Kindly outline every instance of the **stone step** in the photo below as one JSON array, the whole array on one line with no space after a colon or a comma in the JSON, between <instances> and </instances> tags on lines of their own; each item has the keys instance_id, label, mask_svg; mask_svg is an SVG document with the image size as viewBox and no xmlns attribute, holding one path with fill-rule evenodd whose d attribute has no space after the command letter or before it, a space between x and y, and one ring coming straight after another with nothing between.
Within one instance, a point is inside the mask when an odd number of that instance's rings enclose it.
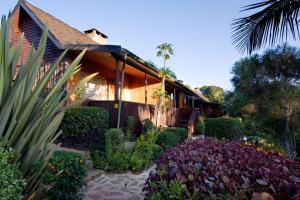
<instances>
[{"instance_id":1,"label":"stone step","mask_svg":"<svg viewBox=\"0 0 300 200\"><path fill-rule=\"evenodd\" d=\"M85 164L86 164L88 170L92 170L93 168L93 161L91 160L86 160Z\"/></svg>"},{"instance_id":2,"label":"stone step","mask_svg":"<svg viewBox=\"0 0 300 200\"><path fill-rule=\"evenodd\" d=\"M92 182L99 177L104 173L104 171L95 169L92 169L88 171L88 174L86 178L85 179L86 183L88 184Z\"/></svg>"}]
</instances>

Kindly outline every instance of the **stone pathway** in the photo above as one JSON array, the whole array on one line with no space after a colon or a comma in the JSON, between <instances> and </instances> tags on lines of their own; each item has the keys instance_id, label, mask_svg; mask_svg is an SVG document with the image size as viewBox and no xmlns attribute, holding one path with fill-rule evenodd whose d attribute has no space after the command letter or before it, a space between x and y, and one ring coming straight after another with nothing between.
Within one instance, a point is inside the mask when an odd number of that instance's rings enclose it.
<instances>
[{"instance_id":1,"label":"stone pathway","mask_svg":"<svg viewBox=\"0 0 300 200\"><path fill-rule=\"evenodd\" d=\"M139 174L134 174L130 172L121 174L110 174L106 173L97 178L91 182L89 182L87 188L84 189L85 200L143 200L145 195L142 191L145 182L148 177L149 173L155 169L155 165Z\"/></svg>"}]
</instances>

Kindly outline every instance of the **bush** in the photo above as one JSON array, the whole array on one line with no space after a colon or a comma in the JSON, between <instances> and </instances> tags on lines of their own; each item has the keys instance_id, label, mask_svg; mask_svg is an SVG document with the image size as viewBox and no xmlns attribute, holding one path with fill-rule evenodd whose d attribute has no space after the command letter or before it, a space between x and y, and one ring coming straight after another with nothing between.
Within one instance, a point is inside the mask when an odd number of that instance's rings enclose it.
<instances>
[{"instance_id":1,"label":"bush","mask_svg":"<svg viewBox=\"0 0 300 200\"><path fill-rule=\"evenodd\" d=\"M131 141L135 139L134 138L133 134L135 130L136 123L136 119L135 116L129 116L127 117L126 126L126 139L127 141Z\"/></svg>"},{"instance_id":2,"label":"bush","mask_svg":"<svg viewBox=\"0 0 300 200\"><path fill-rule=\"evenodd\" d=\"M84 180L87 174L87 171L84 158L78 153L62 151L56 151L50 161L46 173L43 180L44 184L53 186L48 192L47 190L46 196L51 199L66 199L64 200L73 199L82 199L82 195L80 193L80 189L84 186L85 182Z\"/></svg>"},{"instance_id":3,"label":"bush","mask_svg":"<svg viewBox=\"0 0 300 200\"><path fill-rule=\"evenodd\" d=\"M80 149L83 148L85 149L91 146L96 146L103 149L104 143L104 135L109 126L109 114L105 109L97 107L79 107L77 108L72 108L68 110L65 114L61 124L60 128L63 132L61 137L62 139L63 146L78 148Z\"/></svg>"},{"instance_id":4,"label":"bush","mask_svg":"<svg viewBox=\"0 0 300 200\"><path fill-rule=\"evenodd\" d=\"M12 150L5 150L1 143L0 145L0 199L3 200L16 200L21 199L21 194L25 185L25 180L22 179L21 175L22 175L15 164L13 164L13 158L14 154Z\"/></svg>"},{"instance_id":5,"label":"bush","mask_svg":"<svg viewBox=\"0 0 300 200\"><path fill-rule=\"evenodd\" d=\"M144 119L142 123L142 133L145 134L150 130L155 129L155 127L153 123L150 119Z\"/></svg>"},{"instance_id":6,"label":"bush","mask_svg":"<svg viewBox=\"0 0 300 200\"><path fill-rule=\"evenodd\" d=\"M163 148L163 150L167 150L167 149L175 146L184 141L188 137L188 133L186 129L184 128L177 128L174 127L170 128L164 128L159 135L157 142L157 144Z\"/></svg>"},{"instance_id":7,"label":"bush","mask_svg":"<svg viewBox=\"0 0 300 200\"><path fill-rule=\"evenodd\" d=\"M256 146L245 146L238 142L225 142L210 138L202 139L190 140L181 145L171 149L162 154L157 164L156 173L151 173L144 189L147 191L147 199L153 199L160 196L160 199L175 199L171 197L181 197L178 199L187 199L194 195L198 195L196 199L251 199L260 195L269 196L269 199L300 199L300 191L299 187L300 181L300 164L292 160L288 160L279 153L272 151L264 151Z\"/></svg>"},{"instance_id":8,"label":"bush","mask_svg":"<svg viewBox=\"0 0 300 200\"><path fill-rule=\"evenodd\" d=\"M158 136L158 132L153 129L148 131L146 137L145 135L141 135L138 139L131 158L130 163L131 170L136 171L137 171L141 170L150 165L158 151L160 150L160 148L156 143Z\"/></svg>"},{"instance_id":9,"label":"bush","mask_svg":"<svg viewBox=\"0 0 300 200\"><path fill-rule=\"evenodd\" d=\"M198 123L197 124L196 128L197 130L197 135L204 135L205 133L205 123L203 118L200 118Z\"/></svg>"},{"instance_id":10,"label":"bush","mask_svg":"<svg viewBox=\"0 0 300 200\"><path fill-rule=\"evenodd\" d=\"M105 135L105 151L106 155L108 158L112 156L112 155L117 153L123 150L124 146L124 135L121 129L112 128L107 131Z\"/></svg>"},{"instance_id":11,"label":"bush","mask_svg":"<svg viewBox=\"0 0 300 200\"><path fill-rule=\"evenodd\" d=\"M236 118L225 117L222 117L218 118L209 118L205 119L205 135L210 137L214 137L220 139L235 140L239 140L242 136L242 123L240 119Z\"/></svg>"},{"instance_id":12,"label":"bush","mask_svg":"<svg viewBox=\"0 0 300 200\"><path fill-rule=\"evenodd\" d=\"M128 149L124 148L124 143L118 144L114 143L115 149L107 150L111 153L100 152L102 151L96 151L92 152L92 157L94 166L99 169L106 170L104 171L123 172L129 170L135 171L139 171L150 165L159 150L159 146L155 144L158 134L155 130L150 130L146 136L142 135L138 138L137 142L133 148ZM111 131L111 135L114 135L114 138L116 138L120 135L120 131L115 129ZM121 139L117 141L123 141Z\"/></svg>"}]
</instances>

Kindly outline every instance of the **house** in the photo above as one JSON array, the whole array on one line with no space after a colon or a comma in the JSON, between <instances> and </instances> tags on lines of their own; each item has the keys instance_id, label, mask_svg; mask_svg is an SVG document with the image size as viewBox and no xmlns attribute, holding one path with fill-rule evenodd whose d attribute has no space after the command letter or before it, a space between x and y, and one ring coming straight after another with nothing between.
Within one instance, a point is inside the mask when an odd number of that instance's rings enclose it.
<instances>
[{"instance_id":1,"label":"house","mask_svg":"<svg viewBox=\"0 0 300 200\"><path fill-rule=\"evenodd\" d=\"M149 118L155 122L156 116L156 100L153 96L154 91L161 86L161 80L157 69L134 54L127 49L119 45L110 45L108 42L108 36L95 28L90 29L82 32L74 28L35 6L24 0L20 0L11 14L11 32L15 37L10 38L14 40L23 33L25 38L20 60L25 59L31 44L38 45L43 28L47 25L49 29L48 37L45 55L43 61L43 65L40 69L39 76L43 75L50 65L65 49L70 49L49 83L47 87L51 87L68 65L82 50L88 49L81 62L81 71L70 79L66 86L68 92L84 77L92 73L98 72L99 74L87 83L86 88L82 94L89 99L84 104L88 106L97 106L102 107L108 110L110 115L110 127L116 127L119 114L121 119L120 124L124 129L127 116L134 116L138 119L137 128L139 130L142 119ZM162 114L161 125L165 126L186 125L197 120L199 113L208 116L218 116L222 113L220 105L212 103L199 92L187 87L180 81L167 81L166 86L166 90L172 99L168 104L168 109ZM123 87L120 80L122 72L124 72L124 78ZM74 101L78 97L74 95L70 97L70 101ZM119 108L121 105L121 112L119 113Z\"/></svg>"}]
</instances>

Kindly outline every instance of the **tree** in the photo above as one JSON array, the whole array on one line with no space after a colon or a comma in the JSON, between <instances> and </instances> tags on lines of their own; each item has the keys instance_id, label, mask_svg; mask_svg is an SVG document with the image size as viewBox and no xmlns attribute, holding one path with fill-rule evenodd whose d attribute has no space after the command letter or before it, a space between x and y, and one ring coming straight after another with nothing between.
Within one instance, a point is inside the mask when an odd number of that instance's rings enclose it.
<instances>
[{"instance_id":1,"label":"tree","mask_svg":"<svg viewBox=\"0 0 300 200\"><path fill-rule=\"evenodd\" d=\"M224 101L224 89L220 87L216 86L202 86L200 89L200 90L203 94L204 95L211 101L217 103L223 103Z\"/></svg>"},{"instance_id":2,"label":"tree","mask_svg":"<svg viewBox=\"0 0 300 200\"><path fill-rule=\"evenodd\" d=\"M282 119L283 123L282 132L283 130L285 153L289 158L293 158L295 149L293 138L290 131L292 116L298 112L300 108L300 50L285 45L274 49L265 51L264 55L256 55L243 59L235 64L233 68L234 77L231 79L235 88L235 92L242 94L247 103L243 105L244 112L259 114L263 118Z\"/></svg>"},{"instance_id":3,"label":"tree","mask_svg":"<svg viewBox=\"0 0 300 200\"><path fill-rule=\"evenodd\" d=\"M157 90L161 90L162 91L157 91L154 93L154 97L155 95L157 99L157 115L156 126L159 127L160 123L160 117L161 113L165 107L165 98L167 97L166 94L167 94L165 88L165 82L167 78L171 77L170 72L166 65L168 59L169 60L171 57L171 55L174 55L174 51L172 47L173 45L169 43L164 43L156 47L158 50L156 56L158 57L162 57L163 59L163 67L160 71L160 76L162 79L162 88Z\"/></svg>"},{"instance_id":4,"label":"tree","mask_svg":"<svg viewBox=\"0 0 300 200\"><path fill-rule=\"evenodd\" d=\"M289 32L295 40L298 34L299 36L299 15L300 1L296 0L264 0L263 2L255 3L244 7L244 11L251 11L261 9L257 12L248 16L235 20L233 24L233 42L236 46L236 48L242 52L246 51L250 54L255 50L259 49L268 43L273 46L277 41L281 41L287 38Z\"/></svg>"}]
</instances>

